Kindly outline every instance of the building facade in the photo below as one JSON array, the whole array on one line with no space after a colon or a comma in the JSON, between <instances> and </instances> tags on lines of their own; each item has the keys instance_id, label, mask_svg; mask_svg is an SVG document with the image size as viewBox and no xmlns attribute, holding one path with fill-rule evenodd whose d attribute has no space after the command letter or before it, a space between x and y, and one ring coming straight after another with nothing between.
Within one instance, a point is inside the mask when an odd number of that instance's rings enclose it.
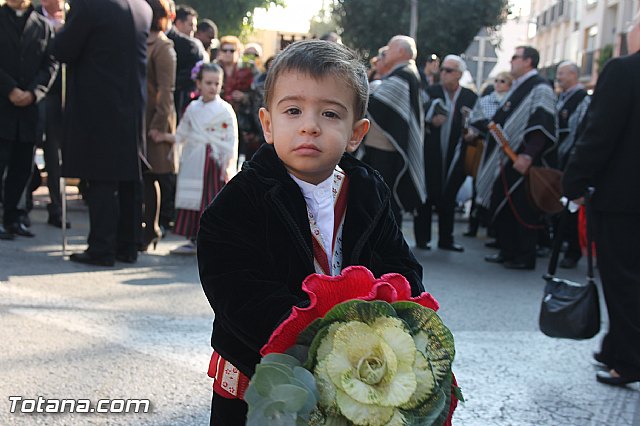
<instances>
[{"instance_id":1,"label":"building facade","mask_svg":"<svg viewBox=\"0 0 640 426\"><path fill-rule=\"evenodd\" d=\"M550 78L554 78L557 65L564 60L571 60L578 64L581 70L580 81L588 87L595 85L599 68L611 57L627 54L626 33L638 8L638 0L531 0L531 19L530 44L537 48L541 55L540 68L542 73Z\"/></svg>"}]
</instances>

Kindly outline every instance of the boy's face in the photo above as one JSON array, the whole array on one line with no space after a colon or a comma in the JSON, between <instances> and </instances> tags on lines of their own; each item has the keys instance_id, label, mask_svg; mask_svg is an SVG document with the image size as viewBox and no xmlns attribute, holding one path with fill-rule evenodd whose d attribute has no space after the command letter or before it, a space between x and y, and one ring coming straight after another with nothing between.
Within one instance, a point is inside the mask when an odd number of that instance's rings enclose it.
<instances>
[{"instance_id":1,"label":"boy's face","mask_svg":"<svg viewBox=\"0 0 640 426\"><path fill-rule=\"evenodd\" d=\"M273 95L268 109L262 108L259 112L266 143L273 144L278 156L292 175L308 183L318 184L330 176L344 152L354 152L369 128L369 121L365 119L355 121L353 110L355 101L354 91L343 82L333 77L317 79L305 74L291 71L282 74L275 82Z\"/></svg>"}]
</instances>

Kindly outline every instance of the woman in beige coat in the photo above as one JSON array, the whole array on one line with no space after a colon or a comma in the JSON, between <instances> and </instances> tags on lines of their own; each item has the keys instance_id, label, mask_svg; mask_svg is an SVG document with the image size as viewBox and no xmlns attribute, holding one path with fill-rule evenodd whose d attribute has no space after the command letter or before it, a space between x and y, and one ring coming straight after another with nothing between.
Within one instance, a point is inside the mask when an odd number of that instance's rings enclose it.
<instances>
[{"instance_id":1,"label":"woman in beige coat","mask_svg":"<svg viewBox=\"0 0 640 426\"><path fill-rule=\"evenodd\" d=\"M175 133L176 125L176 116L174 104L174 96L176 65L176 55L172 41L167 38L165 32L170 14L168 0L147 0L153 11L153 20L147 42L147 91L148 95L146 113L147 145L146 159L152 168L144 174L144 204L145 208L143 218L144 227L142 237L141 251L146 251L151 243L154 248L161 235L159 224L159 214L161 197L173 197L172 193L160 193L160 182L173 181L176 172L178 159L173 142L165 135Z\"/></svg>"}]
</instances>

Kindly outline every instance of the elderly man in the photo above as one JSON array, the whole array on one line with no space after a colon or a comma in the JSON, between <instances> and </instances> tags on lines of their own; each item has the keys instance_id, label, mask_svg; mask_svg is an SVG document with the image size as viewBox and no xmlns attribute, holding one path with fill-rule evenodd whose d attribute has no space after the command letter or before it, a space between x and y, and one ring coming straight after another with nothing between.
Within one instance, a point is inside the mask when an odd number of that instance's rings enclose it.
<instances>
[{"instance_id":1,"label":"elderly man","mask_svg":"<svg viewBox=\"0 0 640 426\"><path fill-rule=\"evenodd\" d=\"M378 170L392 191L392 209L400 227L402 211L413 212L425 201L426 193L424 174L423 134L424 128L422 103L420 97L420 77L415 61L417 54L415 41L411 37L399 35L390 40L384 53L384 67L389 70L370 97L367 115L371 122L371 127L364 142L365 152L363 160Z\"/></svg>"},{"instance_id":2,"label":"elderly man","mask_svg":"<svg viewBox=\"0 0 640 426\"><path fill-rule=\"evenodd\" d=\"M556 107L558 118L558 158L560 170L565 168L570 154L585 123L584 118L590 103L590 98L583 86L578 81L579 69L576 64L570 61L564 61L557 67L556 82L561 91ZM581 248L579 243L578 226L578 213L571 213L568 218L563 229L558 229L562 234L563 239L568 245L563 258L559 264L560 268L575 268L581 256Z\"/></svg>"},{"instance_id":3,"label":"elderly man","mask_svg":"<svg viewBox=\"0 0 640 426\"><path fill-rule=\"evenodd\" d=\"M426 118L424 152L427 195L427 202L421 206L414 220L414 227L416 246L423 249L430 249L432 214L434 206L438 214L439 249L460 252L465 251L462 246L454 242L453 236L456 196L466 177L464 169L464 148L462 140L466 117L471 111L478 96L471 90L461 87L459 82L466 68L466 63L458 55L449 55L444 58L440 73L440 83L427 88Z\"/></svg>"},{"instance_id":4,"label":"elderly man","mask_svg":"<svg viewBox=\"0 0 640 426\"><path fill-rule=\"evenodd\" d=\"M595 232L598 255L598 263L609 319L609 329L595 358L607 366L608 371L597 372L597 380L605 384L622 386L628 383L640 381L640 251L637 246L640 238L640 170L637 164L640 156L640 90L638 79L640 72L640 12L626 34L630 55L612 59L604 68L599 76L587 118L587 123L584 131L578 140L565 172L563 185L565 195L570 199L579 199L590 184L595 187L592 203L595 219Z\"/></svg>"},{"instance_id":5,"label":"elderly man","mask_svg":"<svg viewBox=\"0 0 640 426\"><path fill-rule=\"evenodd\" d=\"M542 213L531 205L524 184L524 179L531 165L547 164L554 167L556 153L553 149L556 141L555 97L552 88L545 79L538 74L539 53L535 48L528 46L519 46L511 60L511 74L514 78L510 94L493 117L493 121L501 126L512 150L518 155L514 163L508 159L502 149L488 149L480 167L477 179L477 201L479 205L490 209L495 226L500 253L494 255L486 256L484 260L494 263L500 263L509 269L535 269L537 235L542 226L540 225ZM501 145L492 136L489 140L489 147Z\"/></svg>"},{"instance_id":6,"label":"elderly man","mask_svg":"<svg viewBox=\"0 0 640 426\"><path fill-rule=\"evenodd\" d=\"M38 134L37 127L39 116L38 103L44 99L55 77L57 66L51 54L51 42L53 35L53 29L40 14L35 11L30 0L8 0L0 9L0 183L2 185L3 219L4 227L0 225L0 239L7 240L14 239L15 235L29 237L35 236L19 219L24 212L18 208L18 203L32 173L34 148Z\"/></svg>"},{"instance_id":7,"label":"elderly man","mask_svg":"<svg viewBox=\"0 0 640 426\"><path fill-rule=\"evenodd\" d=\"M579 68L574 62L566 61L559 64L557 69L556 80L558 86L561 90L556 107L558 115L558 146L559 168L564 169L566 165L571 151L576 141L588 108L590 103L590 99L583 85L578 82L579 74Z\"/></svg>"}]
</instances>

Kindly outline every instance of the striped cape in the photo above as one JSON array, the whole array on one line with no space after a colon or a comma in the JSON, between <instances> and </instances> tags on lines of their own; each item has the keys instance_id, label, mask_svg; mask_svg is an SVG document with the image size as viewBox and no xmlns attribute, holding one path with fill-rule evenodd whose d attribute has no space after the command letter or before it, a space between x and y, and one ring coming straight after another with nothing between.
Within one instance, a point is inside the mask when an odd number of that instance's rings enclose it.
<instances>
[{"instance_id":1,"label":"striped cape","mask_svg":"<svg viewBox=\"0 0 640 426\"><path fill-rule=\"evenodd\" d=\"M568 161L570 153L573 148L582 129L583 125L583 121L589 107L591 98L584 89L574 91L566 101L557 103L558 121L558 131L559 137L558 148L559 166L563 170Z\"/></svg>"},{"instance_id":2,"label":"striped cape","mask_svg":"<svg viewBox=\"0 0 640 426\"><path fill-rule=\"evenodd\" d=\"M525 135L536 130L541 130L553 144L543 154L539 162L545 165L549 165L545 159L546 155L556 155L555 146L557 139L557 117L555 113L555 97L551 86L540 75L533 75L511 92L508 98L492 118L494 122L501 125L512 149L517 153L522 151ZM500 144L489 134L487 147L479 168L476 184L477 193L476 202L486 208L490 208L493 186L500 173L500 162L507 167L511 167L512 163L504 153ZM523 183L525 177L521 177L514 182L510 182L509 193L511 193ZM494 214L498 212L504 205L504 201L495 209Z\"/></svg>"},{"instance_id":3,"label":"striped cape","mask_svg":"<svg viewBox=\"0 0 640 426\"><path fill-rule=\"evenodd\" d=\"M403 167L394 182L388 182L397 203L405 211L413 211L426 200L426 189L424 169L423 137L424 133L423 108L420 98L419 75L414 63L410 63L396 69L387 76L370 96L367 117L378 126L403 159Z\"/></svg>"}]
</instances>

